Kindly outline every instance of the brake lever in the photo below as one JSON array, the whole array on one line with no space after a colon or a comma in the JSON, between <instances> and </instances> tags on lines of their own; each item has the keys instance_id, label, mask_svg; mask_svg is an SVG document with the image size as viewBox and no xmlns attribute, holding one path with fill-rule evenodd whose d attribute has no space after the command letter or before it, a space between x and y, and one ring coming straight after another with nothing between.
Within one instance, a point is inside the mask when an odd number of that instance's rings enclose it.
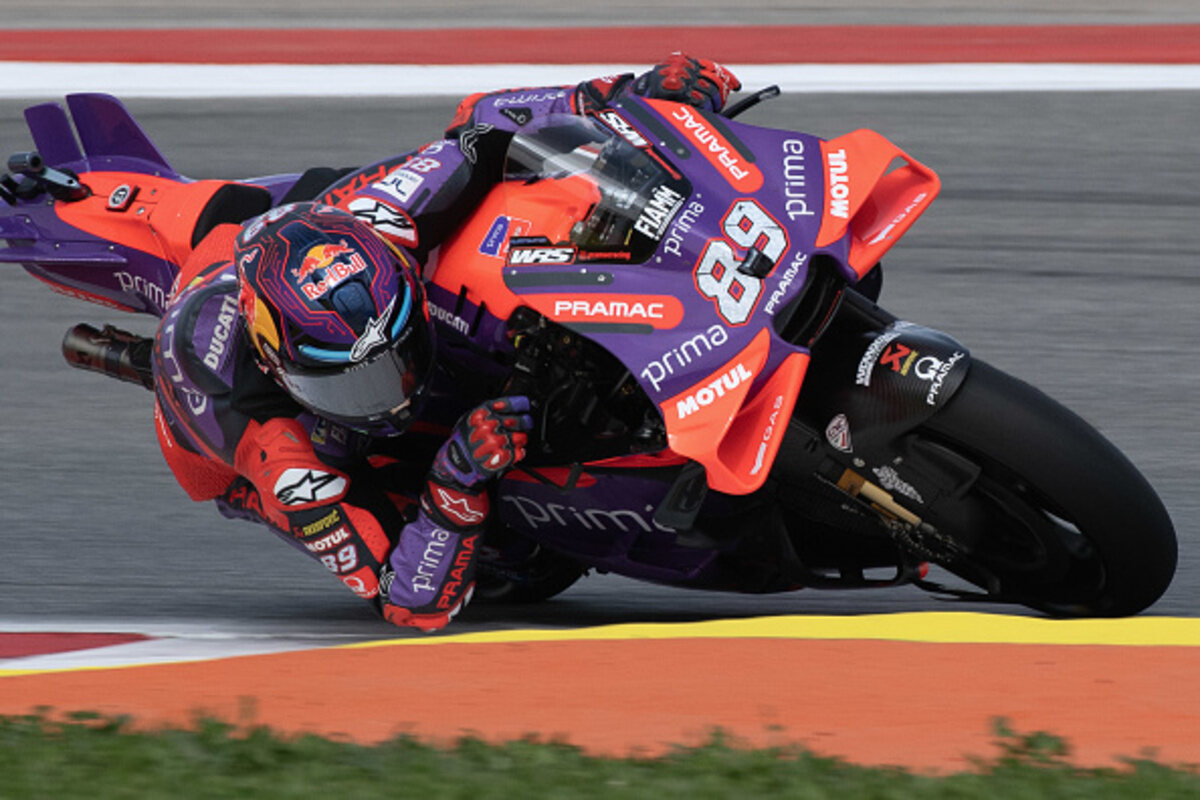
<instances>
[{"instance_id":1,"label":"brake lever","mask_svg":"<svg viewBox=\"0 0 1200 800\"><path fill-rule=\"evenodd\" d=\"M771 85L755 92L723 110L720 115L730 120L763 101L780 96L781 90L778 85Z\"/></svg>"}]
</instances>

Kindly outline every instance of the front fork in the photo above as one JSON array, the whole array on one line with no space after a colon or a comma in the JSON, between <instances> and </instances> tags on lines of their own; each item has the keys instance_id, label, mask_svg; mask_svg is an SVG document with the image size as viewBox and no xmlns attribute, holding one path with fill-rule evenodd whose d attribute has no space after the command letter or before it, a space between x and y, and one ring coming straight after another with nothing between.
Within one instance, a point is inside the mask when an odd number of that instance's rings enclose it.
<instances>
[{"instance_id":1,"label":"front fork","mask_svg":"<svg viewBox=\"0 0 1200 800\"><path fill-rule=\"evenodd\" d=\"M978 468L959 455L914 432L945 405L961 385L969 369L970 356L966 348L944 333L896 318L859 293L844 291L832 320L811 347L812 360L788 432L798 439L796 446L782 448L790 455L776 468L796 481L816 476L877 516L905 550L933 561L955 545L944 541L925 520L929 509L944 495L959 496L978 477Z\"/></svg>"}]
</instances>

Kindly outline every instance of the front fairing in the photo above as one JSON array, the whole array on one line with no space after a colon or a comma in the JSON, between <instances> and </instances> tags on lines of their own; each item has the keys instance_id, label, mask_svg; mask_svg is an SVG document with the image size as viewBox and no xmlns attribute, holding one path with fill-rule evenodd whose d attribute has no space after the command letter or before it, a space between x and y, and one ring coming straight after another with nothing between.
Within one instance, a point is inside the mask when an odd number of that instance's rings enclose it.
<instances>
[{"instance_id":1,"label":"front fairing","mask_svg":"<svg viewBox=\"0 0 1200 800\"><path fill-rule=\"evenodd\" d=\"M486 306L502 320L524 305L600 344L622 362L661 414L671 450L704 464L711 488L735 494L750 493L763 484L782 439L782 422L789 419L808 364L808 349L780 335L776 318L801 294L814 257L831 258L847 281L857 280L853 223L870 203L860 199L828 213L826 143L814 136L737 124L678 104L632 98L602 113L599 122L575 117L547 118L525 127L514 139L508 181L498 187L444 255L434 282L445 291Z\"/></svg>"}]
</instances>

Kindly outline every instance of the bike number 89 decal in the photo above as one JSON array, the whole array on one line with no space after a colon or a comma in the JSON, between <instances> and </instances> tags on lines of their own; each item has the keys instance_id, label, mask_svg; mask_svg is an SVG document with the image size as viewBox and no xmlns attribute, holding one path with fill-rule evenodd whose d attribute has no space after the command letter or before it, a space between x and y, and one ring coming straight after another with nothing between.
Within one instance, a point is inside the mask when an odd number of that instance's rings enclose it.
<instances>
[{"instance_id":1,"label":"bike number 89 decal","mask_svg":"<svg viewBox=\"0 0 1200 800\"><path fill-rule=\"evenodd\" d=\"M727 213L722 224L724 238L710 240L696 265L694 272L695 284L701 295L714 301L718 313L728 325L741 325L749 320L763 291L763 278L738 271L751 250L757 250L774 265L778 263L788 246L788 237L780 224L753 199L742 199L735 202ZM740 258L736 246L746 253Z\"/></svg>"}]
</instances>

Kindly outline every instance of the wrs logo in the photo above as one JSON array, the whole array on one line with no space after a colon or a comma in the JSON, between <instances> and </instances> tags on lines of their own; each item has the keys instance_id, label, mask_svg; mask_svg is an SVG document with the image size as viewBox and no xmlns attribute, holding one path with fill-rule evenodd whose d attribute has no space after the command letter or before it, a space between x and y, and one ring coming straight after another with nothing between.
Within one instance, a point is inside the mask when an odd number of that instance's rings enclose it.
<instances>
[{"instance_id":1,"label":"wrs logo","mask_svg":"<svg viewBox=\"0 0 1200 800\"><path fill-rule=\"evenodd\" d=\"M576 250L572 247L537 247L527 248L512 248L509 254L508 265L538 265L542 264L559 265L571 264L575 261Z\"/></svg>"}]
</instances>

